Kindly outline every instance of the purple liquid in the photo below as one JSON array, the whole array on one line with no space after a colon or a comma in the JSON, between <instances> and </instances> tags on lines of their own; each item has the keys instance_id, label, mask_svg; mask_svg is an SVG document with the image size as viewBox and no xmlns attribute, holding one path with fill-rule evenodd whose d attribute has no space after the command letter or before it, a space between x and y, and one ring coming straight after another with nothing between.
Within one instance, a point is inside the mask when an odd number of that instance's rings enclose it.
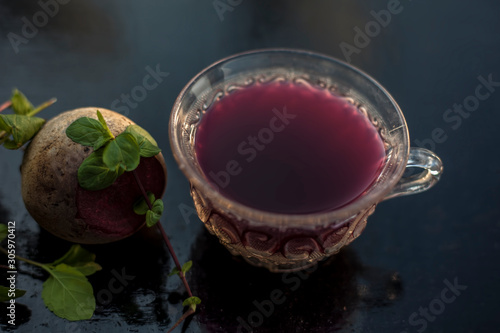
<instances>
[{"instance_id":1,"label":"purple liquid","mask_svg":"<svg viewBox=\"0 0 500 333\"><path fill-rule=\"evenodd\" d=\"M359 197L377 177L385 159L384 144L376 129L369 120L344 98L333 95L327 91L296 84L275 82L266 84L258 84L235 91L213 104L204 115L196 135L195 146L197 160L207 179L217 186L223 195L250 207L270 212L294 214L304 214L337 209Z\"/></svg>"}]
</instances>

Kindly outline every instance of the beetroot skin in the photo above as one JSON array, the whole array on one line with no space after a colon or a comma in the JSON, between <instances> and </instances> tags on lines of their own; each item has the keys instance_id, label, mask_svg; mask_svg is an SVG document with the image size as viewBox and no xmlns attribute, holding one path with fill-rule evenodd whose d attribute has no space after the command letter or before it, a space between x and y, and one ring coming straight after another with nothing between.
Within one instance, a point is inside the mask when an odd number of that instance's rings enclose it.
<instances>
[{"instance_id":1,"label":"beetroot skin","mask_svg":"<svg viewBox=\"0 0 500 333\"><path fill-rule=\"evenodd\" d=\"M27 209L39 225L53 234L68 241L85 244L109 243L130 236L141 228L145 223L145 216L136 215L133 210L133 203L141 197L141 192L131 172L125 172L108 188L97 191L88 191L79 186L77 176L78 169L84 159L93 151L91 147L85 147L74 142L66 136L65 130L72 122L81 117L88 117L97 119L96 110L101 112L114 136L124 131L127 126L134 123L129 119L115 112L100 108L91 107L73 110L61 114L46 123L27 148L21 169L22 179L22 195ZM149 158L141 158L141 162L136 171L145 189L155 194L156 198L160 198L164 192L167 180L166 166L162 154Z\"/></svg>"}]
</instances>

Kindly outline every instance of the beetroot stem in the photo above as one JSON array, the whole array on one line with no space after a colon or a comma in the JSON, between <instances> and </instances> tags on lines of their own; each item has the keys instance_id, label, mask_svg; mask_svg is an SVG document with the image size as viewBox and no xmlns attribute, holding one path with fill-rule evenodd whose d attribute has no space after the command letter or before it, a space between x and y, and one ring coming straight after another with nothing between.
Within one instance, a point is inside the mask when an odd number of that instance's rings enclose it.
<instances>
[{"instance_id":1,"label":"beetroot stem","mask_svg":"<svg viewBox=\"0 0 500 333\"><path fill-rule=\"evenodd\" d=\"M188 293L189 297L193 297L191 290L184 274L182 271L182 268L177 257L169 239L163 227L159 221L156 225L162 235L165 242L170 253L179 272L178 276L179 275ZM134 169L132 172L134 176L136 182L150 210L152 210L152 204L150 201L142 183L139 178L137 173Z\"/></svg>"},{"instance_id":2,"label":"beetroot stem","mask_svg":"<svg viewBox=\"0 0 500 333\"><path fill-rule=\"evenodd\" d=\"M190 307L179 319L174 325L174 326L171 327L167 333L171 333L176 327L180 325L180 323L186 319L188 317L194 313L195 311Z\"/></svg>"},{"instance_id":3,"label":"beetroot stem","mask_svg":"<svg viewBox=\"0 0 500 333\"><path fill-rule=\"evenodd\" d=\"M12 103L9 99L9 101L7 101L0 105L0 112L1 112L12 105Z\"/></svg>"}]
</instances>

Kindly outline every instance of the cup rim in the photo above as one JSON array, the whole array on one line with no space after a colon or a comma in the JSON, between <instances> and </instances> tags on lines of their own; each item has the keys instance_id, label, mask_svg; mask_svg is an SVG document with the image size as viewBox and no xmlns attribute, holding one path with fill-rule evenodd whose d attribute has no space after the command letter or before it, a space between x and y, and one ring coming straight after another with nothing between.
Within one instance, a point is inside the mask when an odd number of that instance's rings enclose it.
<instances>
[{"instance_id":1,"label":"cup rim","mask_svg":"<svg viewBox=\"0 0 500 333\"><path fill-rule=\"evenodd\" d=\"M217 202L217 207L223 207L226 213L230 213L238 218L250 221L254 224L259 224L271 227L314 227L325 223L347 218L355 215L369 208L383 200L403 175L409 156L410 144L408 128L405 118L397 102L381 84L365 72L350 64L334 57L320 53L306 50L291 48L261 48L233 54L214 62L196 74L183 88L176 99L173 106L169 121L169 136L172 152L179 167L192 186L197 189L209 188L213 191L203 192L204 197L208 198L212 203ZM402 125L405 149L400 154L404 154L401 163L397 166L393 177L387 180L383 189L374 193L370 192L335 210L303 214L287 214L270 212L247 206L237 201L227 197L211 186L204 176L193 166L181 149L180 143L177 137L175 124L179 114L180 106L186 94L195 83L209 71L216 67L233 60L250 56L270 54L279 53L294 55L305 55L336 63L347 68L355 74L364 78L381 91L390 102Z\"/></svg>"}]
</instances>

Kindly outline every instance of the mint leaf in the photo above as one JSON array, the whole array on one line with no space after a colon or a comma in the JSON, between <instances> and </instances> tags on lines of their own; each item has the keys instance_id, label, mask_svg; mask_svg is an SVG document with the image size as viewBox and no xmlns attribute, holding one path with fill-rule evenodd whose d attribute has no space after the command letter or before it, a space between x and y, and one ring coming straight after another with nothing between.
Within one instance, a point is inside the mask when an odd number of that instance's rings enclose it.
<instances>
[{"instance_id":1,"label":"mint leaf","mask_svg":"<svg viewBox=\"0 0 500 333\"><path fill-rule=\"evenodd\" d=\"M10 149L18 149L31 139L40 129L45 122L44 119L36 117L30 117L25 115L13 114L7 115L0 115L0 131L2 130L10 135L2 140L5 148Z\"/></svg>"},{"instance_id":2,"label":"mint leaf","mask_svg":"<svg viewBox=\"0 0 500 333\"><path fill-rule=\"evenodd\" d=\"M14 88L13 93L13 94L11 98L12 106L11 106L15 114L22 115L26 115L31 112L34 108L34 107L25 96L25 95L18 90Z\"/></svg>"},{"instance_id":3,"label":"mint leaf","mask_svg":"<svg viewBox=\"0 0 500 333\"><path fill-rule=\"evenodd\" d=\"M69 265L76 269L86 276L90 275L102 269L100 265L94 262L96 256L92 253L83 248L79 245L75 243L65 255L49 265L56 266L62 263Z\"/></svg>"},{"instance_id":4,"label":"mint leaf","mask_svg":"<svg viewBox=\"0 0 500 333\"><path fill-rule=\"evenodd\" d=\"M43 283L42 297L46 306L59 317L67 319L71 321L89 319L91 318L95 310L96 302L93 293L93 288L85 276L75 268L62 263L58 265L53 269L43 267L52 275Z\"/></svg>"},{"instance_id":5,"label":"mint leaf","mask_svg":"<svg viewBox=\"0 0 500 333\"><path fill-rule=\"evenodd\" d=\"M145 140L141 142L139 146L140 148L140 155L143 157L151 157L155 156L160 153L161 153L161 149L156 146L152 145L148 140Z\"/></svg>"},{"instance_id":6,"label":"mint leaf","mask_svg":"<svg viewBox=\"0 0 500 333\"><path fill-rule=\"evenodd\" d=\"M25 290L17 289L12 290L5 286L0 285L0 302L5 302L10 301L10 299L18 298L19 297L23 296L26 292Z\"/></svg>"},{"instance_id":7,"label":"mint leaf","mask_svg":"<svg viewBox=\"0 0 500 333\"><path fill-rule=\"evenodd\" d=\"M168 276L173 276L179 274L180 271L179 271L177 267L174 267L171 272L170 272Z\"/></svg>"},{"instance_id":8,"label":"mint leaf","mask_svg":"<svg viewBox=\"0 0 500 333\"><path fill-rule=\"evenodd\" d=\"M133 208L135 213L139 215L145 215L149 209L149 207L145 199L141 196L134 204ZM153 193L151 192L147 192L148 197L150 202L154 202L155 201L155 197Z\"/></svg>"},{"instance_id":9,"label":"mint leaf","mask_svg":"<svg viewBox=\"0 0 500 333\"><path fill-rule=\"evenodd\" d=\"M164 205L162 199L156 199L153 204L152 211L160 215L162 214L164 209Z\"/></svg>"},{"instance_id":10,"label":"mint leaf","mask_svg":"<svg viewBox=\"0 0 500 333\"><path fill-rule=\"evenodd\" d=\"M129 125L124 132L129 133L137 137L142 137L146 140L147 140L152 144L156 146L157 146L157 143L154 138L150 135L151 134L138 125Z\"/></svg>"},{"instance_id":11,"label":"mint leaf","mask_svg":"<svg viewBox=\"0 0 500 333\"><path fill-rule=\"evenodd\" d=\"M92 146L96 150L103 146L109 141L113 139L113 136L107 127L103 126L103 125L100 121L87 117L83 117L76 120L71 124L70 124L66 130L66 134L69 138L75 142L85 146Z\"/></svg>"},{"instance_id":12,"label":"mint leaf","mask_svg":"<svg viewBox=\"0 0 500 333\"><path fill-rule=\"evenodd\" d=\"M119 135L104 148L103 157L104 164L110 169L113 170L120 168L130 171L134 170L139 165L140 159L140 150L137 142L133 135L124 132Z\"/></svg>"},{"instance_id":13,"label":"mint leaf","mask_svg":"<svg viewBox=\"0 0 500 333\"><path fill-rule=\"evenodd\" d=\"M185 276L190 269L191 269L192 265L193 264L191 260L182 265L181 269ZM179 271L177 267L174 267L171 272L170 272L168 276L171 276L179 274Z\"/></svg>"},{"instance_id":14,"label":"mint leaf","mask_svg":"<svg viewBox=\"0 0 500 333\"><path fill-rule=\"evenodd\" d=\"M0 224L0 242L1 242L7 237L8 233L8 229L7 225L3 224Z\"/></svg>"},{"instance_id":15,"label":"mint leaf","mask_svg":"<svg viewBox=\"0 0 500 333\"><path fill-rule=\"evenodd\" d=\"M152 208L154 208L152 210L148 210L146 214L146 223L148 227L151 227L157 223L160 219L164 209L164 205L162 200L160 199L156 199L153 204Z\"/></svg>"},{"instance_id":16,"label":"mint leaf","mask_svg":"<svg viewBox=\"0 0 500 333\"><path fill-rule=\"evenodd\" d=\"M183 264L182 268L182 272L185 274L191 269L192 265L193 264L191 260L189 261L184 264Z\"/></svg>"},{"instance_id":17,"label":"mint leaf","mask_svg":"<svg viewBox=\"0 0 500 333\"><path fill-rule=\"evenodd\" d=\"M68 265L73 266L78 263L82 262L95 261L95 255L83 248L78 244L74 244L62 257L49 264L55 266L59 264L64 263Z\"/></svg>"},{"instance_id":18,"label":"mint leaf","mask_svg":"<svg viewBox=\"0 0 500 333\"><path fill-rule=\"evenodd\" d=\"M94 262L88 262L84 263L79 263L79 264L75 266L71 266L80 272L85 276L89 276L97 272L98 271L102 270L102 267L98 264Z\"/></svg>"},{"instance_id":19,"label":"mint leaf","mask_svg":"<svg viewBox=\"0 0 500 333\"><path fill-rule=\"evenodd\" d=\"M111 170L103 163L103 150L102 149L95 151L91 154L83 161L78 170L78 180L81 187L88 190L100 190L112 185L115 181L124 171L121 167L115 170Z\"/></svg>"},{"instance_id":20,"label":"mint leaf","mask_svg":"<svg viewBox=\"0 0 500 333\"><path fill-rule=\"evenodd\" d=\"M134 136L140 148L140 155L144 157L151 157L156 155L160 153L161 151L153 137L143 128L137 125L130 125L126 128L125 133L129 133Z\"/></svg>"},{"instance_id":21,"label":"mint leaf","mask_svg":"<svg viewBox=\"0 0 500 333\"><path fill-rule=\"evenodd\" d=\"M152 212L154 211L148 210L146 214L146 223L148 227L152 227L153 226L160 220L161 216L162 215Z\"/></svg>"},{"instance_id":22,"label":"mint leaf","mask_svg":"<svg viewBox=\"0 0 500 333\"><path fill-rule=\"evenodd\" d=\"M189 306L194 310L196 309L196 305L201 304L201 299L195 296L193 296L184 300L182 304L184 306Z\"/></svg>"},{"instance_id":23,"label":"mint leaf","mask_svg":"<svg viewBox=\"0 0 500 333\"><path fill-rule=\"evenodd\" d=\"M99 110L97 110L97 116L99 121L103 126L108 133L109 137L114 138L114 136L111 132L104 118Z\"/></svg>"},{"instance_id":24,"label":"mint leaf","mask_svg":"<svg viewBox=\"0 0 500 333\"><path fill-rule=\"evenodd\" d=\"M96 110L97 115L98 119L98 120L104 128L109 130L109 129L106 122L103 117L101 112L98 110Z\"/></svg>"}]
</instances>

